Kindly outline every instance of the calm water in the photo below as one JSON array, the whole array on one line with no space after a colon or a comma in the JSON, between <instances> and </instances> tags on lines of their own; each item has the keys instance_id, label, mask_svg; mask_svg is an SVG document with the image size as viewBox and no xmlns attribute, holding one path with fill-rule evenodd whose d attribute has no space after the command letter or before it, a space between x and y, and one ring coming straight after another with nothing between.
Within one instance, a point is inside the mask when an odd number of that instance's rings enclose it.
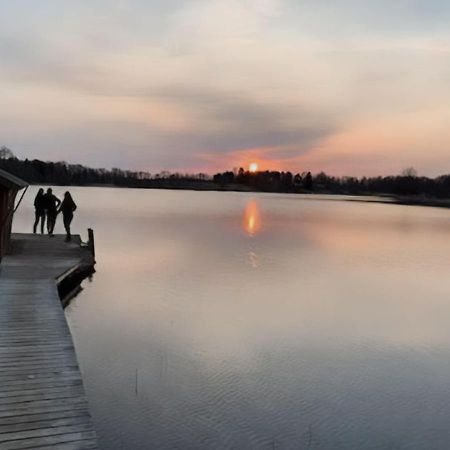
<instances>
[{"instance_id":1,"label":"calm water","mask_svg":"<svg viewBox=\"0 0 450 450\"><path fill-rule=\"evenodd\" d=\"M72 188L74 199L80 206L73 225L80 232L91 226L96 230L98 272L66 310L85 377L85 384L103 449L450 449L450 210L312 199L283 195ZM32 189L16 220L15 231L30 231Z\"/></svg>"}]
</instances>

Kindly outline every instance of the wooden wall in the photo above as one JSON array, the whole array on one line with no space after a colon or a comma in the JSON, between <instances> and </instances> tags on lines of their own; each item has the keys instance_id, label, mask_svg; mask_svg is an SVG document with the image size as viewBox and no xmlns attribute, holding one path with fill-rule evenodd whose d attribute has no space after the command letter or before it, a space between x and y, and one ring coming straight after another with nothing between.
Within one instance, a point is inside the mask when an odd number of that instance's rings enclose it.
<instances>
[{"instance_id":1,"label":"wooden wall","mask_svg":"<svg viewBox=\"0 0 450 450\"><path fill-rule=\"evenodd\" d=\"M17 191L13 189L8 189L0 185L0 259L7 252L10 240L12 223L12 213L11 209L14 208L14 203Z\"/></svg>"}]
</instances>

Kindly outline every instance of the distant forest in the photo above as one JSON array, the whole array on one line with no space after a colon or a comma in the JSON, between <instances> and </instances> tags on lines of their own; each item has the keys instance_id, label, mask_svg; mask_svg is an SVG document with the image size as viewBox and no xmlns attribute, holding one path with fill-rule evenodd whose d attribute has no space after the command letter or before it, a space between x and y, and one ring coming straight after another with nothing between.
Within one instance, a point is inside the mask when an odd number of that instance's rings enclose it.
<instances>
[{"instance_id":1,"label":"distant forest","mask_svg":"<svg viewBox=\"0 0 450 450\"><path fill-rule=\"evenodd\" d=\"M290 193L318 193L364 195L381 194L399 196L421 196L445 199L450 199L450 175L443 175L433 179L417 175L416 171L411 168L396 176L362 177L363 178L330 176L322 172L314 175L310 172L297 173L274 171L261 171L253 173L240 168L236 170L217 174L212 177L203 173L191 175L165 172L153 174L143 171L132 171L115 168L110 170L89 168L81 165L62 162L46 162L38 160L21 160L15 157L11 150L5 147L0 147L0 167L32 184L71 186L114 186L121 187L212 190L227 190Z\"/></svg>"}]
</instances>

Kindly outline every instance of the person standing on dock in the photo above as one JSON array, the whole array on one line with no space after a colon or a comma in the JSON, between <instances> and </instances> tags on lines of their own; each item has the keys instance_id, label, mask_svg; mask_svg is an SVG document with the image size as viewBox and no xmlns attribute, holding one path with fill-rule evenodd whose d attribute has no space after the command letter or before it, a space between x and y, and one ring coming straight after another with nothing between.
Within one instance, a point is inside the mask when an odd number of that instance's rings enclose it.
<instances>
[{"instance_id":1,"label":"person standing on dock","mask_svg":"<svg viewBox=\"0 0 450 450\"><path fill-rule=\"evenodd\" d=\"M44 232L44 228L46 216L45 211L45 200L44 189L40 188L36 196L34 201L35 213L35 221L33 227L33 233L36 234L39 221L41 224L41 234L45 233Z\"/></svg>"},{"instance_id":2,"label":"person standing on dock","mask_svg":"<svg viewBox=\"0 0 450 450\"><path fill-rule=\"evenodd\" d=\"M55 235L53 233L56 221L58 206L62 203L53 193L52 189L48 188L44 198L47 220L47 228L49 236L52 237Z\"/></svg>"},{"instance_id":3,"label":"person standing on dock","mask_svg":"<svg viewBox=\"0 0 450 450\"><path fill-rule=\"evenodd\" d=\"M73 200L71 194L67 191L64 196L64 198L58 212L62 212L63 216L63 221L66 232L66 240L67 242L71 240L71 235L70 226L73 219L74 212L77 208L77 206Z\"/></svg>"}]
</instances>

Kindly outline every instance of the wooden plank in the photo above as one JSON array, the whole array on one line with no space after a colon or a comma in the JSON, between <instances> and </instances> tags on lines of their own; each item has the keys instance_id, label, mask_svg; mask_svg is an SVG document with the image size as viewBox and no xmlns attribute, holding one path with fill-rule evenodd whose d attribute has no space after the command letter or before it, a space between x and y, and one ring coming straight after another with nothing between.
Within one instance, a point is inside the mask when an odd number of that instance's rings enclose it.
<instances>
[{"instance_id":1,"label":"wooden plank","mask_svg":"<svg viewBox=\"0 0 450 450\"><path fill-rule=\"evenodd\" d=\"M20 416L34 415L38 414L53 413L58 413L62 414L68 411L83 410L88 415L87 403L83 400L78 403L71 403L56 405L50 403L49 405L34 405L36 404L29 405L25 408L16 409L10 408L4 411L0 411L0 418L2 419L15 417Z\"/></svg>"},{"instance_id":2,"label":"wooden plank","mask_svg":"<svg viewBox=\"0 0 450 450\"><path fill-rule=\"evenodd\" d=\"M32 386L40 386L44 385L51 386L57 386L63 384L73 383L82 381L81 374L76 374L78 375L72 376L53 377L43 378L32 378L24 380L11 380L2 382L1 389L2 387L2 391L7 389L8 387L16 389L20 388L20 389Z\"/></svg>"},{"instance_id":3,"label":"wooden plank","mask_svg":"<svg viewBox=\"0 0 450 450\"><path fill-rule=\"evenodd\" d=\"M0 397L0 405L9 405L17 403L26 402L33 402L41 400L66 399L64 398L79 398L85 395L81 386L81 385L76 388L72 388L61 390L45 390L38 392L30 393L30 391L24 391L20 394Z\"/></svg>"},{"instance_id":4,"label":"wooden plank","mask_svg":"<svg viewBox=\"0 0 450 450\"><path fill-rule=\"evenodd\" d=\"M32 395L42 395L47 393L70 392L75 391L79 391L83 394L83 390L80 383L77 385L67 386L48 388L43 387L39 388L24 390L2 391L0 394L0 401L5 398L25 396Z\"/></svg>"},{"instance_id":5,"label":"wooden plank","mask_svg":"<svg viewBox=\"0 0 450 450\"><path fill-rule=\"evenodd\" d=\"M82 383L82 379L72 339L57 291L56 278L71 271L73 267L92 259L88 250L80 247L81 240L78 236L70 243L65 243L62 235L49 240L46 236L18 234L12 236L13 253L4 258L0 267L0 449L5 450L33 448L70 450L97 449L97 443Z\"/></svg>"},{"instance_id":6,"label":"wooden plank","mask_svg":"<svg viewBox=\"0 0 450 450\"><path fill-rule=\"evenodd\" d=\"M0 405L0 415L4 416L11 415L12 412L18 412L22 411L26 414L30 407L40 410L41 409L67 407L69 405L73 405L86 406L86 397L80 395L73 398L56 399L48 400L36 400L29 402L20 402L12 404Z\"/></svg>"},{"instance_id":7,"label":"wooden plank","mask_svg":"<svg viewBox=\"0 0 450 450\"><path fill-rule=\"evenodd\" d=\"M70 409L65 411L49 412L7 417L0 418L0 426L5 426L5 427L16 424L28 424L32 427L34 423L42 421L52 421L62 419L66 419L76 417L83 417L89 419L89 415L86 410L78 409Z\"/></svg>"},{"instance_id":8,"label":"wooden plank","mask_svg":"<svg viewBox=\"0 0 450 450\"><path fill-rule=\"evenodd\" d=\"M17 356L15 355L0 357L0 365L6 364L4 365L12 364L16 363L31 364L36 361L42 361L49 360L47 361L59 360L63 360L66 358L70 361L75 356L74 352L65 352L53 353L47 354L45 353L41 355L37 354Z\"/></svg>"},{"instance_id":9,"label":"wooden plank","mask_svg":"<svg viewBox=\"0 0 450 450\"><path fill-rule=\"evenodd\" d=\"M28 371L48 367L54 368L69 367L73 365L73 359L63 357L61 358L46 359L44 358L35 360L21 361L20 360L5 362L0 362L0 373L6 372L11 374L11 371L18 370Z\"/></svg>"},{"instance_id":10,"label":"wooden plank","mask_svg":"<svg viewBox=\"0 0 450 450\"><path fill-rule=\"evenodd\" d=\"M0 433L11 433L16 432L33 430L53 427L70 426L82 424L90 424L89 418L83 415L78 416L62 418L34 421L35 422L16 423L4 425L0 425Z\"/></svg>"},{"instance_id":11,"label":"wooden plank","mask_svg":"<svg viewBox=\"0 0 450 450\"><path fill-rule=\"evenodd\" d=\"M26 393L32 391L53 390L58 389L69 388L73 386L78 386L83 384L81 378L78 380L68 381L64 381L59 383L49 382L29 384L25 386L23 385L9 385L2 389L1 395L6 398L9 394L14 395L15 392Z\"/></svg>"},{"instance_id":12,"label":"wooden plank","mask_svg":"<svg viewBox=\"0 0 450 450\"><path fill-rule=\"evenodd\" d=\"M0 444L5 442L22 440L26 439L60 435L83 432L87 432L91 431L89 423L79 423L81 424L76 424L53 427L45 427L29 430L22 430L18 432L8 432L0 434Z\"/></svg>"},{"instance_id":13,"label":"wooden plank","mask_svg":"<svg viewBox=\"0 0 450 450\"><path fill-rule=\"evenodd\" d=\"M31 448L42 450L94 450L98 448L97 446L96 439L88 439L86 440L81 440L70 442L60 443L56 445L58 446L53 445L47 446L48 445Z\"/></svg>"},{"instance_id":14,"label":"wooden plank","mask_svg":"<svg viewBox=\"0 0 450 450\"><path fill-rule=\"evenodd\" d=\"M45 445L59 445L55 448L60 448L60 445L71 442L89 439L95 439L96 435L93 431L82 431L78 432L49 436L45 436L26 439L22 439L8 442L3 442L1 448L3 450L22 450L41 447Z\"/></svg>"},{"instance_id":15,"label":"wooden plank","mask_svg":"<svg viewBox=\"0 0 450 450\"><path fill-rule=\"evenodd\" d=\"M77 367L76 369L72 370L58 370L52 371L51 369L44 371L36 372L28 374L27 373L21 374L16 374L3 376L0 376L0 384L9 382L10 381L24 381L46 379L50 379L57 380L68 377L73 378L77 377L82 378Z\"/></svg>"}]
</instances>

